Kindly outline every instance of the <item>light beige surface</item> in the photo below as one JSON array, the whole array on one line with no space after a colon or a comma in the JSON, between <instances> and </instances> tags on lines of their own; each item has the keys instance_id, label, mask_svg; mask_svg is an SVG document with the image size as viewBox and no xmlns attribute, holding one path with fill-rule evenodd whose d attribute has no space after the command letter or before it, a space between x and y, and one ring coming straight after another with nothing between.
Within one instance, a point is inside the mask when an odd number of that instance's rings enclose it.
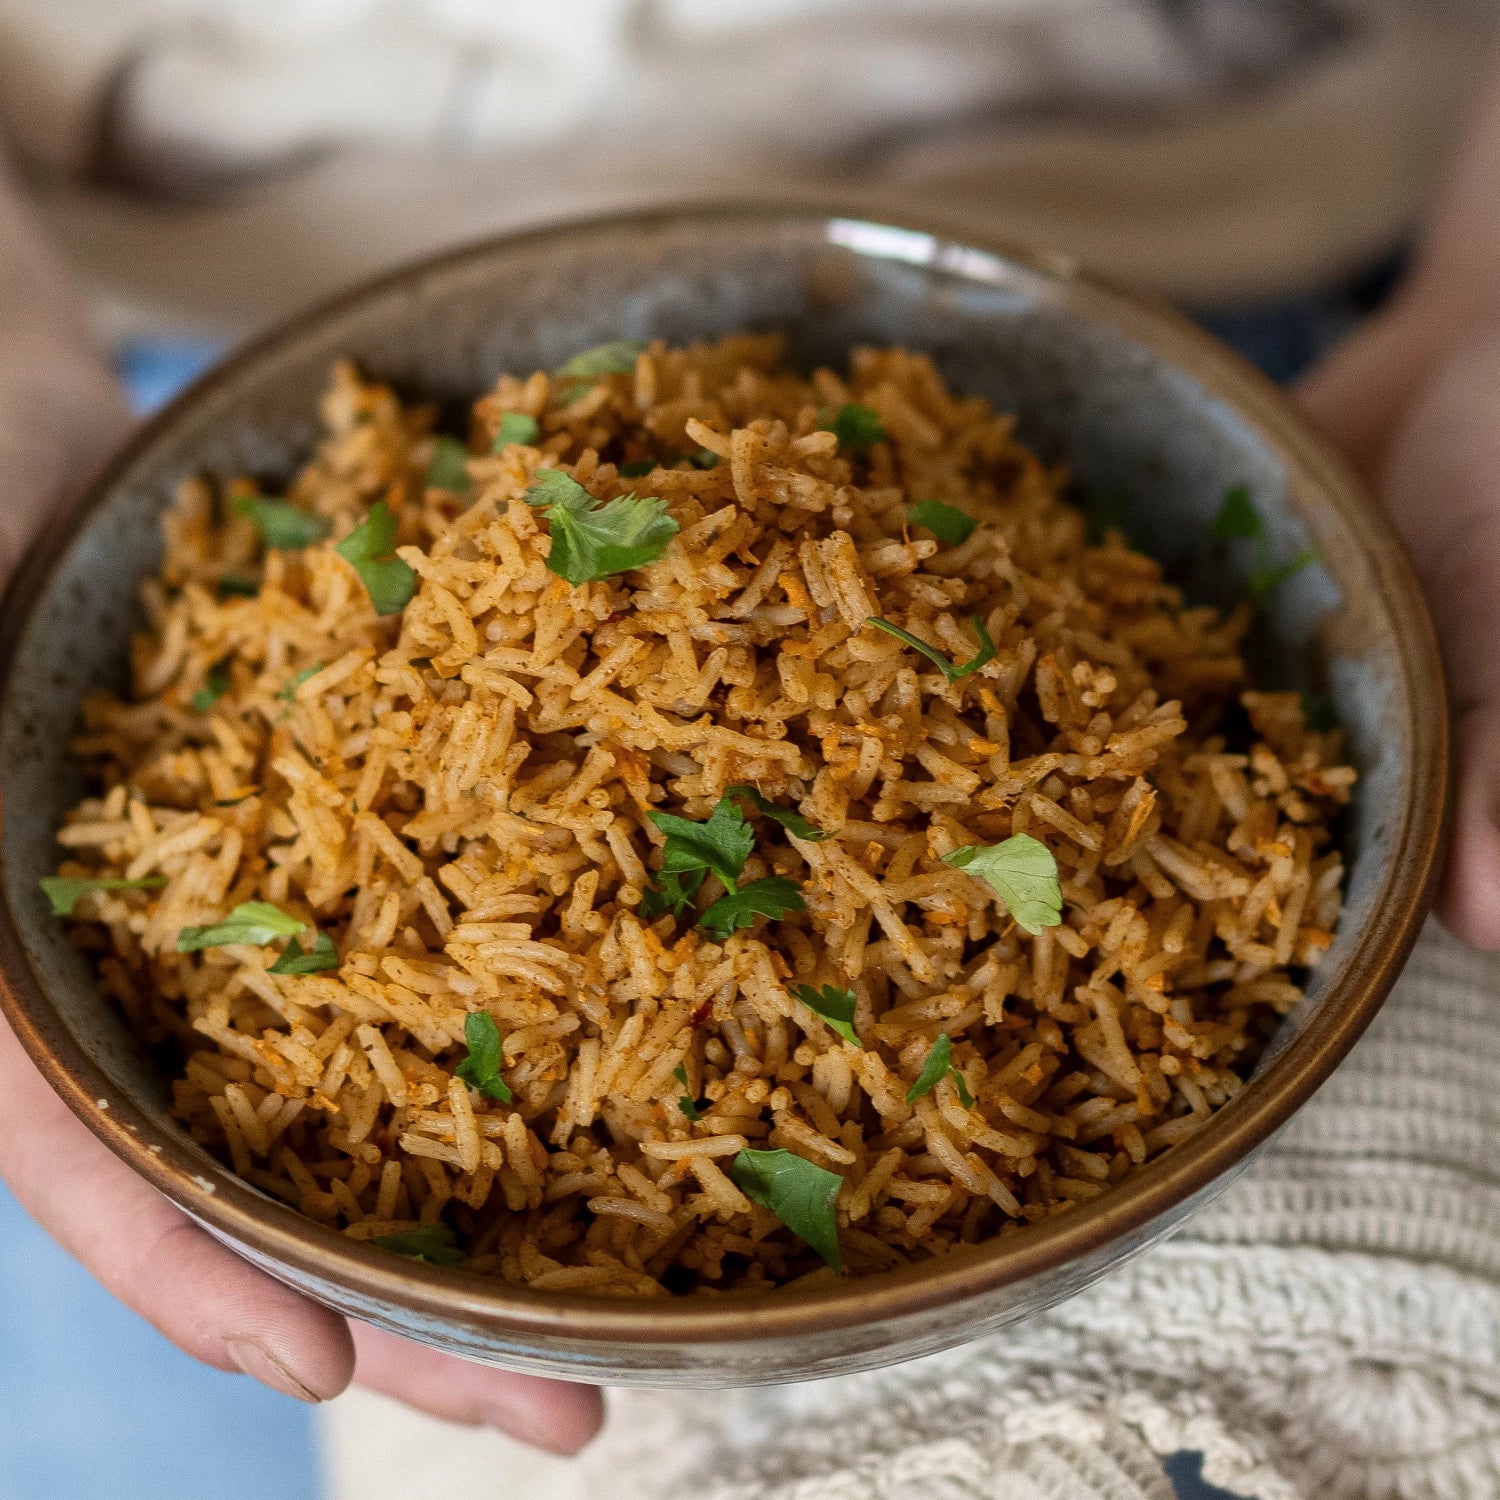
<instances>
[{"instance_id":1,"label":"light beige surface","mask_svg":"<svg viewBox=\"0 0 1500 1500\"><path fill-rule=\"evenodd\" d=\"M1338 275L1392 245L1424 205L1489 44L1495 7L1475 0L1303 0L1299 6L1239 4L1202 5L1190 27L1150 0L659 0L569 0L565 3L339 0L0 0L0 116L32 172L45 217L121 328L173 324L239 332L372 270L466 238L585 209L693 196L815 192L960 219L1057 247L1132 282L1197 302L1274 295ZM1354 16L1337 40L1299 51L1270 17L1328 9Z\"/></svg>"}]
</instances>

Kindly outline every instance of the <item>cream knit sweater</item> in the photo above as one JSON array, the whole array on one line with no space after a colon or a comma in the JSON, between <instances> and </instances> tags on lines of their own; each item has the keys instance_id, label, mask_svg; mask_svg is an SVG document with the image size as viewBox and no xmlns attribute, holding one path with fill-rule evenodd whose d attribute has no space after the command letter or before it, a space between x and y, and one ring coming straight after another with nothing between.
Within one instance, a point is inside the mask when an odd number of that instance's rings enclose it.
<instances>
[{"instance_id":1,"label":"cream knit sweater","mask_svg":"<svg viewBox=\"0 0 1500 1500\"><path fill-rule=\"evenodd\" d=\"M321 1414L331 1500L408 1500L457 1493L483 1500L1009 1500L1171 1500L1160 1460L1177 1449L1202 1449L1209 1481L1258 1500L1480 1500L1500 1495L1500 959L1473 954L1432 929L1372 1029L1333 1078L1230 1190L1171 1242L1145 1254L1065 1305L986 1342L884 1371L794 1386L714 1393L616 1392L605 1432L578 1462L541 1459L496 1436L444 1426L361 1392L341 1398Z\"/></svg>"}]
</instances>

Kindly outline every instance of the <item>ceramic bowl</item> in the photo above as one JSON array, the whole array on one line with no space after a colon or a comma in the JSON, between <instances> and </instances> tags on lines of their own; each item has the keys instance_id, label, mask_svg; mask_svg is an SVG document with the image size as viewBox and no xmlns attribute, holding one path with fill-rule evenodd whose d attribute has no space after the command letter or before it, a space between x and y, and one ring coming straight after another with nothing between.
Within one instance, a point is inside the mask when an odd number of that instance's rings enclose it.
<instances>
[{"instance_id":1,"label":"ceramic bowl","mask_svg":"<svg viewBox=\"0 0 1500 1500\"><path fill-rule=\"evenodd\" d=\"M32 1058L85 1124L128 1164L243 1257L334 1308L450 1352L522 1370L604 1382L703 1385L786 1381L894 1362L977 1337L1067 1296L1182 1223L1312 1094L1370 1021L1418 934L1440 851L1446 801L1447 721L1439 659L1413 576L1384 518L1270 384L1186 321L1045 254L919 226L875 223L831 211L761 206L673 210L585 221L484 242L389 275L324 304L235 354L140 430L16 578L0 616L0 772L5 817L0 852L0 952L5 1012ZM504 372L554 367L580 348L616 338L706 339L746 327L783 329L793 362L844 364L851 345L898 343L929 352L950 384L1018 414L1020 435L1046 454L1067 458L1081 488L1109 491L1138 535L1163 557L1197 556L1227 486L1249 484L1281 556L1311 544L1322 561L1279 589L1264 626L1261 659L1269 678L1329 690L1362 778L1347 824L1348 902L1333 946L1246 1089L1198 1133L1102 1197L1039 1227L895 1272L808 1291L623 1302L541 1292L396 1257L325 1230L237 1179L171 1122L166 1084L95 989L88 966L37 890L59 857L53 834L81 786L64 748L89 690L123 684L138 583L160 560L158 517L181 477L202 470L286 476L314 443L316 399L337 357L426 397L468 402Z\"/></svg>"}]
</instances>

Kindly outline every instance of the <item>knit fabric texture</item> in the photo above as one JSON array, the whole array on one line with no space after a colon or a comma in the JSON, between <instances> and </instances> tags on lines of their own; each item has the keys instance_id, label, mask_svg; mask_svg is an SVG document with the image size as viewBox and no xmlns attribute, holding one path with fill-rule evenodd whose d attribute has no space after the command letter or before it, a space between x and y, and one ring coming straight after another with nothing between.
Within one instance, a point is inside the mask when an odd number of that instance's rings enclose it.
<instances>
[{"instance_id":1,"label":"knit fabric texture","mask_svg":"<svg viewBox=\"0 0 1500 1500\"><path fill-rule=\"evenodd\" d=\"M494 1435L468 1436L364 1395L335 1403L323 1416L335 1499L407 1500L434 1452L480 1496L556 1500L633 1496L738 1500L1171 1500L1162 1459L1180 1449L1202 1450L1207 1481L1256 1500L1471 1500L1500 1494L1500 1094L1500 960L1472 953L1431 929L1371 1030L1323 1089L1222 1197L1197 1215L1176 1239L1140 1256L1062 1306L978 1343L890 1369L792 1386L720 1392L617 1391L603 1436L574 1464L499 1455Z\"/></svg>"}]
</instances>

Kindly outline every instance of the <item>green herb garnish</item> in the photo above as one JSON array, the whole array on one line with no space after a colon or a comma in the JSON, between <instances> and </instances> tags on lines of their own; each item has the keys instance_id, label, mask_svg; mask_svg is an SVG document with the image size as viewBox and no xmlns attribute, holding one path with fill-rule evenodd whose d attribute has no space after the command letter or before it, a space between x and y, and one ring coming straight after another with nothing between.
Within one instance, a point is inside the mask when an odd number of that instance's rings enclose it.
<instances>
[{"instance_id":1,"label":"green herb garnish","mask_svg":"<svg viewBox=\"0 0 1500 1500\"><path fill-rule=\"evenodd\" d=\"M739 1152L731 1165L731 1176L743 1193L753 1202L769 1210L836 1271L842 1271L835 1202L844 1180L838 1175L784 1149L765 1151L747 1148Z\"/></svg>"},{"instance_id":2,"label":"green herb garnish","mask_svg":"<svg viewBox=\"0 0 1500 1500\"><path fill-rule=\"evenodd\" d=\"M1125 524L1125 508L1123 500L1119 493L1113 490L1093 491L1087 495L1084 506L1086 525L1086 539L1091 546L1098 546L1104 543L1111 532L1118 532L1130 546L1130 534Z\"/></svg>"},{"instance_id":3,"label":"green herb garnish","mask_svg":"<svg viewBox=\"0 0 1500 1500\"><path fill-rule=\"evenodd\" d=\"M942 861L990 884L1019 926L1032 935L1060 923L1062 901L1057 863L1047 846L1028 834L1017 834L993 846L967 845L944 856Z\"/></svg>"},{"instance_id":4,"label":"green herb garnish","mask_svg":"<svg viewBox=\"0 0 1500 1500\"><path fill-rule=\"evenodd\" d=\"M272 974L295 976L337 969L341 961L336 945L328 934L320 933L309 950L304 951L297 937L293 936L282 954L268 970Z\"/></svg>"},{"instance_id":5,"label":"green herb garnish","mask_svg":"<svg viewBox=\"0 0 1500 1500\"><path fill-rule=\"evenodd\" d=\"M862 1044L853 1026L857 1000L855 994L848 990L826 984L820 992L807 985L798 985L793 992L800 1001L827 1022L830 1027L847 1041L860 1048Z\"/></svg>"},{"instance_id":6,"label":"green herb garnish","mask_svg":"<svg viewBox=\"0 0 1500 1500\"><path fill-rule=\"evenodd\" d=\"M217 580L216 591L220 598L233 596L254 597L258 595L261 586L258 580L232 575L224 575Z\"/></svg>"},{"instance_id":7,"label":"green herb garnish","mask_svg":"<svg viewBox=\"0 0 1500 1500\"><path fill-rule=\"evenodd\" d=\"M221 922L207 926L183 928L179 933L175 950L184 953L233 944L267 945L279 937L292 937L306 929L308 923L287 914L269 903L251 901L239 905Z\"/></svg>"},{"instance_id":8,"label":"green herb garnish","mask_svg":"<svg viewBox=\"0 0 1500 1500\"><path fill-rule=\"evenodd\" d=\"M617 474L623 478L639 478L650 474L658 467L654 460L647 459L624 463L617 466Z\"/></svg>"},{"instance_id":9,"label":"green herb garnish","mask_svg":"<svg viewBox=\"0 0 1500 1500\"><path fill-rule=\"evenodd\" d=\"M933 500L923 500L912 506L909 512L910 523L928 529L941 540L951 546L958 546L967 541L980 522L960 509Z\"/></svg>"},{"instance_id":10,"label":"green herb garnish","mask_svg":"<svg viewBox=\"0 0 1500 1500\"><path fill-rule=\"evenodd\" d=\"M1212 525L1212 535L1219 540L1245 539L1251 541L1252 565L1247 584L1248 592L1261 605L1266 604L1276 587L1319 559L1317 548L1304 547L1289 560L1280 564L1272 564L1269 529L1264 518L1252 500L1248 487L1241 485L1229 489Z\"/></svg>"},{"instance_id":11,"label":"green herb garnish","mask_svg":"<svg viewBox=\"0 0 1500 1500\"><path fill-rule=\"evenodd\" d=\"M981 618L976 615L970 617L970 624L982 644L978 653L968 661L957 665L951 663L936 648L881 617L868 617L866 624L880 629L920 652L932 661L950 684L954 683L985 665L996 656L996 648Z\"/></svg>"},{"instance_id":12,"label":"green herb garnish","mask_svg":"<svg viewBox=\"0 0 1500 1500\"><path fill-rule=\"evenodd\" d=\"M208 712L228 691L230 685L226 659L212 666L206 676L204 686L193 693L188 701L193 710L200 713Z\"/></svg>"},{"instance_id":13,"label":"green herb garnish","mask_svg":"<svg viewBox=\"0 0 1500 1500\"><path fill-rule=\"evenodd\" d=\"M951 1058L951 1040L947 1031L939 1033L930 1050L919 1075L906 1094L906 1101L909 1105L932 1091L945 1074L951 1073L962 1105L967 1110L975 1105L963 1075Z\"/></svg>"},{"instance_id":14,"label":"green herb garnish","mask_svg":"<svg viewBox=\"0 0 1500 1500\"><path fill-rule=\"evenodd\" d=\"M717 900L704 911L697 922L715 941L723 942L735 931L752 925L756 914L779 920L789 911L805 910L805 902L795 881L777 876L754 881Z\"/></svg>"},{"instance_id":15,"label":"green herb garnish","mask_svg":"<svg viewBox=\"0 0 1500 1500\"><path fill-rule=\"evenodd\" d=\"M169 883L166 876L149 876L136 879L49 876L39 879L40 888L47 897L54 915L71 917L78 899L87 894L102 891L161 889Z\"/></svg>"},{"instance_id":16,"label":"green herb garnish","mask_svg":"<svg viewBox=\"0 0 1500 1500\"><path fill-rule=\"evenodd\" d=\"M875 444L886 441L886 435L879 416L872 408L854 403L848 403L834 411L823 414L819 424L822 429L834 432L841 450L852 453L862 453Z\"/></svg>"},{"instance_id":17,"label":"green herb garnish","mask_svg":"<svg viewBox=\"0 0 1500 1500\"><path fill-rule=\"evenodd\" d=\"M816 842L827 839L831 835L808 821L793 809L772 802L765 798L753 787L747 784L734 784L725 789L724 798L745 798L760 812L804 840Z\"/></svg>"},{"instance_id":18,"label":"green herb garnish","mask_svg":"<svg viewBox=\"0 0 1500 1500\"><path fill-rule=\"evenodd\" d=\"M700 822L652 810L648 815L655 827L666 836L661 867L663 873L681 876L694 872L712 871L731 893L736 889L736 882L754 845L754 831L748 826L741 808L726 794L715 806L708 820Z\"/></svg>"},{"instance_id":19,"label":"green herb garnish","mask_svg":"<svg viewBox=\"0 0 1500 1500\"><path fill-rule=\"evenodd\" d=\"M716 468L721 461L720 456L708 448L701 448L688 458L695 468L705 471L710 471Z\"/></svg>"},{"instance_id":20,"label":"green herb garnish","mask_svg":"<svg viewBox=\"0 0 1500 1500\"><path fill-rule=\"evenodd\" d=\"M692 903L702 885L706 872L701 869L686 875L667 873L660 874L658 884L647 888L643 893L638 910L642 919L650 923L668 911L679 917Z\"/></svg>"},{"instance_id":21,"label":"green herb garnish","mask_svg":"<svg viewBox=\"0 0 1500 1500\"><path fill-rule=\"evenodd\" d=\"M616 374L633 372L639 355L648 347L647 341L619 340L600 344L577 354L557 370L557 376L567 380L590 381Z\"/></svg>"},{"instance_id":22,"label":"green herb garnish","mask_svg":"<svg viewBox=\"0 0 1500 1500\"><path fill-rule=\"evenodd\" d=\"M680 1111L692 1123L696 1123L701 1119L701 1114L694 1100L687 1093L678 1098L677 1103ZM673 1069L673 1077L686 1089L690 1086L685 1067L681 1062Z\"/></svg>"},{"instance_id":23,"label":"green herb garnish","mask_svg":"<svg viewBox=\"0 0 1500 1500\"><path fill-rule=\"evenodd\" d=\"M286 702L294 702L298 688L315 674L323 669L323 663L316 663L303 669L285 681L276 694L278 700Z\"/></svg>"},{"instance_id":24,"label":"green herb garnish","mask_svg":"<svg viewBox=\"0 0 1500 1500\"><path fill-rule=\"evenodd\" d=\"M601 505L585 488L558 469L542 469L524 495L527 504L545 511L550 525L552 544L546 566L575 586L655 563L679 529L678 523L666 514L667 501L654 497L623 496Z\"/></svg>"},{"instance_id":25,"label":"green herb garnish","mask_svg":"<svg viewBox=\"0 0 1500 1500\"><path fill-rule=\"evenodd\" d=\"M511 445L534 446L541 432L536 419L526 414L517 412L506 412L502 415L492 443L491 453L499 453L506 447Z\"/></svg>"},{"instance_id":26,"label":"green herb garnish","mask_svg":"<svg viewBox=\"0 0 1500 1500\"><path fill-rule=\"evenodd\" d=\"M368 1242L376 1247L419 1260L443 1266L456 1265L463 1257L457 1248L454 1232L446 1224L438 1223L383 1236L375 1236Z\"/></svg>"},{"instance_id":27,"label":"green herb garnish","mask_svg":"<svg viewBox=\"0 0 1500 1500\"><path fill-rule=\"evenodd\" d=\"M489 1099L508 1104L513 1102L512 1092L501 1077L502 1045L498 1027L489 1012L481 1011L468 1014L465 1023L465 1039L469 1054L454 1070L457 1077Z\"/></svg>"},{"instance_id":28,"label":"green herb garnish","mask_svg":"<svg viewBox=\"0 0 1500 1500\"><path fill-rule=\"evenodd\" d=\"M287 551L302 550L326 538L332 525L325 517L305 510L284 500L257 496L241 496L231 502L234 512L252 519L266 547Z\"/></svg>"},{"instance_id":29,"label":"green herb garnish","mask_svg":"<svg viewBox=\"0 0 1500 1500\"><path fill-rule=\"evenodd\" d=\"M365 521L338 544L335 550L353 566L364 584L376 613L385 616L401 613L416 592L416 574L404 560L393 555L396 532L396 521L384 500L378 500L371 507Z\"/></svg>"},{"instance_id":30,"label":"green herb garnish","mask_svg":"<svg viewBox=\"0 0 1500 1500\"><path fill-rule=\"evenodd\" d=\"M465 493L472 485L468 469L468 452L466 446L456 438L440 433L432 439L432 449L424 477L425 486L455 493Z\"/></svg>"}]
</instances>

